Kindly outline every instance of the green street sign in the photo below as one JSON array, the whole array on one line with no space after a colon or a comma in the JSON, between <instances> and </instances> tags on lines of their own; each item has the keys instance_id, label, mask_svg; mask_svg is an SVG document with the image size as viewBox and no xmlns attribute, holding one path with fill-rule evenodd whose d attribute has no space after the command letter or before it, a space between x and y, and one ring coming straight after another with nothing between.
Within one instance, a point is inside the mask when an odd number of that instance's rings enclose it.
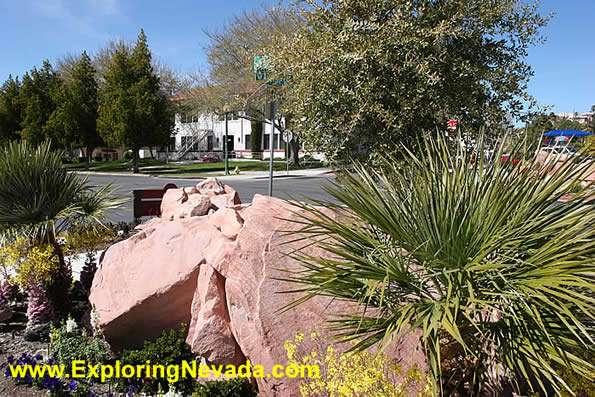
<instances>
[{"instance_id":1,"label":"green street sign","mask_svg":"<svg viewBox=\"0 0 595 397\"><path fill-rule=\"evenodd\" d=\"M268 70L270 65L270 56L255 56L254 61L254 71L257 72L260 70Z\"/></svg>"}]
</instances>

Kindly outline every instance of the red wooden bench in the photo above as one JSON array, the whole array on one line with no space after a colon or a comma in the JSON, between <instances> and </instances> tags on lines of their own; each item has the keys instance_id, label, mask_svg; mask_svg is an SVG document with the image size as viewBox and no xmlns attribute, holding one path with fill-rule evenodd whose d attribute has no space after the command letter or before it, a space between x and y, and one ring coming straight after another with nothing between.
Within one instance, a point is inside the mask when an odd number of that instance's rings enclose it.
<instances>
[{"instance_id":1,"label":"red wooden bench","mask_svg":"<svg viewBox=\"0 0 595 397\"><path fill-rule=\"evenodd\" d=\"M133 190L133 208L134 218L139 218L143 216L158 216L161 214L160 209L162 200L165 193L168 189L177 188L176 184L171 183L164 185L163 189L151 189Z\"/></svg>"}]
</instances>

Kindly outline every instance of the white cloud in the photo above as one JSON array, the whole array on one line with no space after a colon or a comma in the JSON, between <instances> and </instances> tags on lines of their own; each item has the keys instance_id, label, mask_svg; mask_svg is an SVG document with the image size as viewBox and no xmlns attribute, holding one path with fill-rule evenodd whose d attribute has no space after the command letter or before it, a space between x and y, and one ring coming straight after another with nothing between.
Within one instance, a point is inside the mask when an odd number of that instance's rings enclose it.
<instances>
[{"instance_id":1,"label":"white cloud","mask_svg":"<svg viewBox=\"0 0 595 397\"><path fill-rule=\"evenodd\" d=\"M88 0L91 7L100 12L104 15L117 15L119 12L117 0Z\"/></svg>"},{"instance_id":2,"label":"white cloud","mask_svg":"<svg viewBox=\"0 0 595 397\"><path fill-rule=\"evenodd\" d=\"M38 0L34 2L34 6L40 15L57 20L64 26L72 30L78 34L85 34L96 38L105 39L109 37L109 35L96 29L93 24L92 18L91 16L79 15L74 14L70 8L66 4L64 0ZM115 8L115 0L90 0L99 3L113 3ZM103 12L106 12L112 10L109 8L102 8ZM104 6L108 7L112 6Z\"/></svg>"}]
</instances>

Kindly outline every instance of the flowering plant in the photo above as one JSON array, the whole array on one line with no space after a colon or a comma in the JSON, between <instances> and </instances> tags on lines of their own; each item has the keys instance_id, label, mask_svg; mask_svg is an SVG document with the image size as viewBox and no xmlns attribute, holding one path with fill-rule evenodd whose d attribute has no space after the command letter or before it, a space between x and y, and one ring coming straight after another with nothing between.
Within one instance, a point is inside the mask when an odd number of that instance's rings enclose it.
<instances>
[{"instance_id":1,"label":"flowering plant","mask_svg":"<svg viewBox=\"0 0 595 397\"><path fill-rule=\"evenodd\" d=\"M405 371L384 353L373 354L368 351L340 353L333 345L329 345L325 348L319 333L311 332L308 337L301 333L296 334L295 339L286 341L284 347L287 352L288 365L318 365L320 377L305 379L300 383L300 390L303 397L319 396L338 397L380 396L393 397L401 397L413 395L420 397L431 396L431 388L429 380L418 368L413 367Z\"/></svg>"}]
</instances>

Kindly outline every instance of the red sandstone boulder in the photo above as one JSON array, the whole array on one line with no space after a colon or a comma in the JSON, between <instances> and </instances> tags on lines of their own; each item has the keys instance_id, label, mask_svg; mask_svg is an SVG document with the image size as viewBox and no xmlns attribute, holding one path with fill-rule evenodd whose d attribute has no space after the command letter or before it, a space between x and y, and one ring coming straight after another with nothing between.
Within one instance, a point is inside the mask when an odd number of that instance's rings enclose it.
<instances>
[{"instance_id":1,"label":"red sandstone boulder","mask_svg":"<svg viewBox=\"0 0 595 397\"><path fill-rule=\"evenodd\" d=\"M193 217L174 221L156 218L141 227L133 237L109 247L94 278L89 299L99 313L100 319L99 324L106 338L115 349L142 346L144 340L151 340L160 335L163 330L177 328L183 323L191 323L190 307L196 288L200 264L206 263L206 256L210 251L219 249L220 239L226 239L215 226L205 217Z\"/></svg>"},{"instance_id":2,"label":"red sandstone boulder","mask_svg":"<svg viewBox=\"0 0 595 397\"><path fill-rule=\"evenodd\" d=\"M225 286L231 329L243 353L250 361L264 366L265 372L271 371L273 366L287 363L287 353L283 346L285 341L294 339L297 333L309 333L313 330L319 332L323 340L331 334L322 327L331 315L353 313L358 309L351 303L335 301L320 297L310 300L291 310L283 312L282 308L300 296L279 293L295 289L296 285L282 281L287 278L287 270L296 270L300 266L286 254L296 248L314 255L329 255L317 247L302 248L305 243L288 243L296 237L286 232L297 229L298 225L281 219L291 218L294 207L282 200L256 195L251 204L242 214L244 225L237 237L233 255L219 264L218 270L226 279ZM423 353L416 350L418 338L410 334L398 345L389 346L386 351L389 357L399 360L405 369L417 364L422 370L427 368ZM288 379L263 378L257 380L260 396L299 396L299 379ZM307 352L314 348L325 349L331 342L327 340L324 346L303 346ZM350 345L335 345L340 350L346 350Z\"/></svg>"},{"instance_id":3,"label":"red sandstone boulder","mask_svg":"<svg viewBox=\"0 0 595 397\"><path fill-rule=\"evenodd\" d=\"M181 322L190 323L187 341L194 352L213 364L239 364L246 358L270 372L274 365L287 363L287 353L284 348L285 341L294 339L297 333L319 332L323 338L330 335L322 326L331 314L354 313L358 308L350 303L334 301L319 297L308 301L286 313L279 310L299 297L280 293L295 288L293 284L282 281L288 277L286 271L298 269L300 265L284 253L299 249L315 255L329 255L318 248L288 241L295 237L286 233L299 226L285 219L293 217L295 208L285 201L257 194L250 205L212 205L208 215L178 216L186 212L186 201L197 202L205 197L211 201L219 197L238 196L233 189L222 185L216 180L208 180L196 186L197 193L178 190L164 198L162 219L157 218L139 226L136 235L109 248L94 280L90 300L100 314L100 325L108 341L116 348L140 346L144 340L153 339L164 330L178 327ZM422 353L415 350L419 339L411 333L400 344L387 347L388 356L401 361L404 370L417 363L424 371L427 367ZM260 396L299 396L299 379L257 378ZM345 350L349 346L339 345L338 350Z\"/></svg>"}]
</instances>

